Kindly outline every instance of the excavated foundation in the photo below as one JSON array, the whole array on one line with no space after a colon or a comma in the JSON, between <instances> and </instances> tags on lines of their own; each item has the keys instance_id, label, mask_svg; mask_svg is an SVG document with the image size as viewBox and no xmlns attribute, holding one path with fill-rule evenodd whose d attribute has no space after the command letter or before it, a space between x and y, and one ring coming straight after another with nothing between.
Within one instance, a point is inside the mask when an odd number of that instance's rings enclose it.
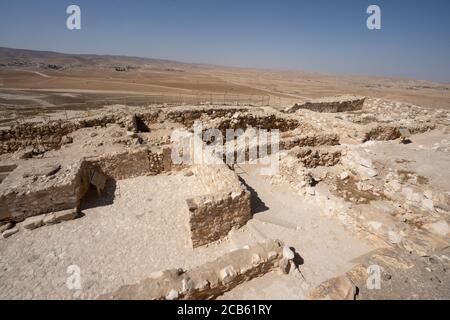
<instances>
[{"instance_id":1,"label":"excavated foundation","mask_svg":"<svg viewBox=\"0 0 450 320\"><path fill-rule=\"evenodd\" d=\"M203 106L126 108L104 109L94 116L68 121L61 120L42 123L25 123L0 131L0 225L4 239L26 230L49 228L54 224L78 219L55 229L57 244L73 231L92 242L105 241L105 246L95 243L98 252L113 256L123 240L126 244L120 254L130 251L129 261L146 267L134 278L129 278L91 296L101 299L214 299L249 281L276 271L286 275L291 267L300 280L299 258L294 249L274 240L280 235L301 245L299 235L314 233L318 214L309 216L309 212L325 212L327 216L335 214L344 222L350 221L359 233L364 227L384 241L390 241L397 224L387 224L398 214L404 216L405 223L421 230L422 243L433 243L436 235L447 235L446 223L435 218L448 212L448 195L427 184L432 180L401 167L413 162L410 149L400 149L397 162L383 162L383 152L397 155L398 143L382 142L402 138L402 131L409 131L413 142L416 134L436 130L443 119L442 115L428 114L415 107L403 107L396 113L376 101L362 97L341 97L316 100L298 104L282 112L271 108ZM201 157L206 163L173 161L177 145L171 134L180 130L200 143ZM254 174L272 157L278 160L276 172L262 178ZM406 237L398 242L419 253L422 248L413 241L412 230L405 227L400 230ZM208 135L211 128L225 137L232 130L231 140L219 143ZM102 270L119 269L115 257L104 263ZM277 135L261 142L259 132L276 131ZM433 151L447 150L446 141L436 141ZM71 251L82 263L88 259L82 251ZM225 162L230 158L235 160L243 153L245 164ZM211 145L224 149L222 154L211 153ZM148 266L161 271L147 275ZM315 260L317 255L314 249L307 258ZM48 231L43 230L36 235L48 237ZM415 151L428 147L424 142ZM34 235L26 231L20 238ZM422 230L434 232L433 238ZM271 144L278 136L279 144Z\"/></svg>"}]
</instances>

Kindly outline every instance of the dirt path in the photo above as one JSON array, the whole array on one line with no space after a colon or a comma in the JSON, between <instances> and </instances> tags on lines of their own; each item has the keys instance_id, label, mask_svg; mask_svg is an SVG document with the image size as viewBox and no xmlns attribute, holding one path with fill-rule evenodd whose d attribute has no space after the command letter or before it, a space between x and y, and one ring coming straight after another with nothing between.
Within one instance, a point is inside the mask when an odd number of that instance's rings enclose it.
<instances>
[{"instance_id":1,"label":"dirt path","mask_svg":"<svg viewBox=\"0 0 450 320\"><path fill-rule=\"evenodd\" d=\"M14 105L14 101L20 100L24 100L31 101L38 104L42 107L54 107L54 105L40 98L46 97L43 95L37 95L33 96L25 94L13 94L1 93L0 91L0 98L13 101L12 105Z\"/></svg>"},{"instance_id":2,"label":"dirt path","mask_svg":"<svg viewBox=\"0 0 450 320\"><path fill-rule=\"evenodd\" d=\"M258 170L255 166L242 166L235 169L251 191L254 211L254 219L245 227L247 232L237 232L232 239L236 242L250 241L244 237L249 234L258 237L280 239L287 245L294 247L299 256L300 270L306 282L291 275L285 276L274 274L270 274L250 282L224 295L222 299L280 299L284 298L301 299L305 297L305 288L315 286L328 279L343 274L353 267L359 261L358 257L362 257L374 249L353 236L337 221L323 215L318 207L302 201L302 197L293 192L288 186L273 187L265 177L259 175Z\"/></svg>"},{"instance_id":3,"label":"dirt path","mask_svg":"<svg viewBox=\"0 0 450 320\"><path fill-rule=\"evenodd\" d=\"M43 73L37 71L27 70L22 70L16 69L16 71L23 71L32 73L40 76L46 78L51 78L50 76Z\"/></svg>"}]
</instances>

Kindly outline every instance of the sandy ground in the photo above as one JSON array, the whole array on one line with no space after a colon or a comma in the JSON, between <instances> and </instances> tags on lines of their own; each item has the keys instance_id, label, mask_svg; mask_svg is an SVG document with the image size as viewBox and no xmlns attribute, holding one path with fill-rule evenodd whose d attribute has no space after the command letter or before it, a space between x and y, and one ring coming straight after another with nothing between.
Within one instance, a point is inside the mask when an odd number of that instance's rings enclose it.
<instances>
[{"instance_id":1,"label":"sandy ground","mask_svg":"<svg viewBox=\"0 0 450 320\"><path fill-rule=\"evenodd\" d=\"M255 167L242 166L236 170L252 191L258 209L253 220L245 227L251 234L266 237L277 237L293 247L301 257L299 269L301 273L300 277L296 274L282 275L272 273L246 283L223 295L220 299L303 299L307 294L308 289L330 278L344 274L355 266L377 264L382 266L383 274L381 290L369 290L365 287L366 271L363 267L359 285L363 299L423 299L445 298L449 296L448 284L450 280L447 270L448 264L448 248L439 250L429 257L419 257L409 254L402 249L396 250L388 246L384 249L377 249L353 236L351 232L344 229L344 225L333 216L324 216L320 208L316 207L312 201L304 202L288 187L281 185L273 186L263 177L257 175ZM450 184L446 173L449 165L450 135L438 130L412 136L412 143L404 145L394 141L368 143L362 146L380 171L402 170L426 177L427 181L423 188L436 188L445 192L450 192ZM380 260L375 257L396 256L399 260L406 259L411 266L404 270L400 262L390 262L396 260ZM244 241L246 232L232 238L235 242Z\"/></svg>"},{"instance_id":2,"label":"sandy ground","mask_svg":"<svg viewBox=\"0 0 450 320\"><path fill-rule=\"evenodd\" d=\"M189 248L189 235L187 227L187 215L184 198L206 192L194 177L185 177L182 173L138 178L118 181L115 190L110 190L107 196L99 200L92 192L83 205L83 218L53 226L45 227L28 232L24 231L0 242L0 298L68 299L73 298L92 298L126 284L134 283L148 276L153 272L168 268L182 267L187 269L207 261L213 260L224 253L267 238L279 239L294 247L301 258L300 271L304 277L283 276L273 273L252 281L226 294L223 298L256 299L289 297L293 299L304 299L306 289L334 276L344 273L353 266L355 258L370 251L371 247L350 236L338 222L323 216L317 208L303 204L299 196L288 190L273 190L271 184L250 168L246 168L240 175L254 192L255 200L259 202L254 218L243 229L232 231L227 239L208 247L193 249ZM78 265L81 270L82 288L80 292L68 290L65 284L68 276L67 269L71 265ZM299 226L297 230L259 221L263 215L276 217L293 226Z\"/></svg>"},{"instance_id":3,"label":"sandy ground","mask_svg":"<svg viewBox=\"0 0 450 320\"><path fill-rule=\"evenodd\" d=\"M406 171L411 171L428 179L431 187L450 193L450 182L448 179L448 169L450 166L450 134L444 132L440 130L436 130L422 134L412 136L412 143L405 145L401 145L394 141L377 143L373 145L365 147L365 150L369 151L372 159L382 165L384 169L395 168L402 169Z\"/></svg>"},{"instance_id":4,"label":"sandy ground","mask_svg":"<svg viewBox=\"0 0 450 320\"><path fill-rule=\"evenodd\" d=\"M204 193L195 177L187 177L180 174L138 178L119 181L115 190L115 199L110 196L94 203L87 201L83 210L85 216L79 219L61 224L37 229L30 232L22 231L13 237L0 241L0 299L21 299L25 298L44 299L94 298L98 295L116 289L122 285L136 282L161 269L182 267L189 268L221 255L228 250L227 245L206 247L194 250L188 246L187 211L184 198ZM68 290L65 284L68 276L66 272L69 265L78 265L81 270L82 289L79 293ZM94 204L98 207L88 208Z\"/></svg>"},{"instance_id":5,"label":"sandy ground","mask_svg":"<svg viewBox=\"0 0 450 320\"><path fill-rule=\"evenodd\" d=\"M301 197L295 193L286 185L272 186L265 176L259 176L259 168L251 165L238 167L237 172L252 191L256 212L253 220L249 222L243 231L239 231L232 235L231 240L237 248L241 244L251 239L272 238L280 239L286 244L293 247L298 254L297 261L300 265L301 276L294 273L287 276L272 273L251 281L225 294L222 299L304 299L308 289L330 278L344 274L358 263L358 259L371 252L374 248L351 235L337 220L325 216L318 207L302 201Z\"/></svg>"}]
</instances>

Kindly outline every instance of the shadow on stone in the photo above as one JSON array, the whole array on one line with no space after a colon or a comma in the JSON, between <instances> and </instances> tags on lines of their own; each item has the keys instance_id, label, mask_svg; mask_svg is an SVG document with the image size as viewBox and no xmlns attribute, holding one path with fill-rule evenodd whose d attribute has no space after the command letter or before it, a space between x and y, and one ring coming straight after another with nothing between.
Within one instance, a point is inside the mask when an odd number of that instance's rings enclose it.
<instances>
[{"instance_id":1,"label":"shadow on stone","mask_svg":"<svg viewBox=\"0 0 450 320\"><path fill-rule=\"evenodd\" d=\"M294 253L294 257L293 262L296 268L297 268L302 265L304 264L304 259L296 252L295 248L291 247L290 248Z\"/></svg>"},{"instance_id":2,"label":"shadow on stone","mask_svg":"<svg viewBox=\"0 0 450 320\"><path fill-rule=\"evenodd\" d=\"M88 191L82 200L81 203L80 209L83 210L92 208L105 206L113 204L115 197L115 193L117 186L116 180L108 178L104 189L101 195L99 195L96 188L91 184Z\"/></svg>"},{"instance_id":3,"label":"shadow on stone","mask_svg":"<svg viewBox=\"0 0 450 320\"><path fill-rule=\"evenodd\" d=\"M252 187L248 185L242 177L238 176L241 183L247 188L250 193L251 197L251 204L252 214L255 214L264 212L270 209L267 207L265 203L259 198L258 194Z\"/></svg>"}]
</instances>

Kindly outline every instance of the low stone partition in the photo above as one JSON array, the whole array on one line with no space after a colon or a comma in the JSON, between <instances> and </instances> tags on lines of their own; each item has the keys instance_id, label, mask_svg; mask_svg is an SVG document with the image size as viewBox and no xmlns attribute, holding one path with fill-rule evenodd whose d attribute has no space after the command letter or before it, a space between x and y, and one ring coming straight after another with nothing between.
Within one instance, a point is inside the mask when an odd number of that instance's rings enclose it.
<instances>
[{"instance_id":1,"label":"low stone partition","mask_svg":"<svg viewBox=\"0 0 450 320\"><path fill-rule=\"evenodd\" d=\"M233 251L211 262L205 263L188 271L181 269L173 269L157 272L136 284L126 285L113 292L99 296L98 300L197 300L214 299L243 283L277 269L282 265L285 258L283 254L287 250L279 240L268 240L243 249Z\"/></svg>"},{"instance_id":2,"label":"low stone partition","mask_svg":"<svg viewBox=\"0 0 450 320\"><path fill-rule=\"evenodd\" d=\"M17 222L22 221L27 217L70 209L78 208L81 199L87 191L89 187L89 183L86 172L86 163L81 160L72 162L59 161L59 162L44 160L35 160L32 165L28 163L20 165L12 172L7 176L0 186L0 221L13 221Z\"/></svg>"},{"instance_id":3,"label":"low stone partition","mask_svg":"<svg viewBox=\"0 0 450 320\"><path fill-rule=\"evenodd\" d=\"M308 110L316 112L327 113L335 113L353 111L362 110L366 97L348 96L339 96L337 97L330 97L312 100L300 104L296 104L293 106L288 108L283 112L288 113L294 113L302 109Z\"/></svg>"},{"instance_id":4,"label":"low stone partition","mask_svg":"<svg viewBox=\"0 0 450 320\"><path fill-rule=\"evenodd\" d=\"M123 151L93 158L86 159L86 162L92 167L101 170L103 174L115 180L127 179L147 175L156 175L165 171L165 157L170 156L170 154L165 156L162 150L153 151L146 147L142 147Z\"/></svg>"},{"instance_id":5,"label":"low stone partition","mask_svg":"<svg viewBox=\"0 0 450 320\"><path fill-rule=\"evenodd\" d=\"M371 141L371 140L380 141L386 141L399 139L401 137L400 128L404 128L408 129L411 134L423 133L434 129L437 127L433 124L422 124L412 124L401 126L402 125L397 126L385 125L373 125L368 127L364 132L362 142Z\"/></svg>"},{"instance_id":6,"label":"low stone partition","mask_svg":"<svg viewBox=\"0 0 450 320\"><path fill-rule=\"evenodd\" d=\"M130 110L124 109L118 112L110 112L79 119L67 120L54 120L43 123L39 122L29 122L12 126L11 128L0 130L0 154L11 153L29 146L42 148L43 152L59 148L64 142L63 137L79 129L99 126L103 127L109 124L117 124L133 132L146 132L151 124L168 120L182 124L188 127L192 126L195 120L199 119L203 116L213 119L220 117L231 117L237 112L245 112L248 110L244 108L220 107L212 108L182 107L184 108L174 108L168 111L157 109L134 108Z\"/></svg>"},{"instance_id":7,"label":"low stone partition","mask_svg":"<svg viewBox=\"0 0 450 320\"><path fill-rule=\"evenodd\" d=\"M297 146L302 147L330 146L334 146L339 145L340 141L338 134L302 134L302 135L291 137L282 138L280 142L280 149L289 150Z\"/></svg>"},{"instance_id":8,"label":"low stone partition","mask_svg":"<svg viewBox=\"0 0 450 320\"><path fill-rule=\"evenodd\" d=\"M5 178L13 171L17 168L17 165L15 164L3 164L5 165L0 165L0 183L2 183Z\"/></svg>"},{"instance_id":9,"label":"low stone partition","mask_svg":"<svg viewBox=\"0 0 450 320\"><path fill-rule=\"evenodd\" d=\"M88 127L105 126L110 123L121 123L125 121L124 113L110 114L68 121L63 120L51 121L44 123L31 122L13 126L9 129L4 130L0 130L0 154L11 153L28 146L41 147L46 151L59 148L63 142L63 137L79 129Z\"/></svg>"},{"instance_id":10,"label":"low stone partition","mask_svg":"<svg viewBox=\"0 0 450 320\"><path fill-rule=\"evenodd\" d=\"M187 127L192 127L195 121L200 119L204 116L210 119L214 119L223 117L230 118L237 113L247 112L249 110L246 108L234 107L230 107L196 107L195 108L189 107L178 107L172 108L163 115L164 120L170 120L182 124Z\"/></svg>"},{"instance_id":11,"label":"low stone partition","mask_svg":"<svg viewBox=\"0 0 450 320\"><path fill-rule=\"evenodd\" d=\"M191 235L192 246L195 248L215 241L225 237L231 229L241 227L247 223L251 218L251 208L250 193L239 180L237 175L224 164L212 165L196 165L191 168L193 172L202 184L208 193L204 195L192 198L186 200L189 211L189 227Z\"/></svg>"},{"instance_id":12,"label":"low stone partition","mask_svg":"<svg viewBox=\"0 0 450 320\"><path fill-rule=\"evenodd\" d=\"M235 130L240 129L245 130L250 128L270 130L278 130L281 132L286 132L297 128L301 125L299 121L281 113L269 113L255 110L251 113L236 112L231 118L226 118L218 119L218 121L210 123L210 127L219 129L225 138L226 136L226 130L231 129Z\"/></svg>"},{"instance_id":13,"label":"low stone partition","mask_svg":"<svg viewBox=\"0 0 450 320\"><path fill-rule=\"evenodd\" d=\"M89 189L91 183L90 176L93 170L97 172L106 179L121 180L146 175L156 175L165 171L168 159L164 159L164 151L153 151L146 147L138 148L86 159L70 160L37 159L20 161L14 171L9 174L0 185L0 221L12 221L19 222L29 217L59 211L78 208L83 197ZM166 157L171 155L166 153Z\"/></svg>"}]
</instances>

